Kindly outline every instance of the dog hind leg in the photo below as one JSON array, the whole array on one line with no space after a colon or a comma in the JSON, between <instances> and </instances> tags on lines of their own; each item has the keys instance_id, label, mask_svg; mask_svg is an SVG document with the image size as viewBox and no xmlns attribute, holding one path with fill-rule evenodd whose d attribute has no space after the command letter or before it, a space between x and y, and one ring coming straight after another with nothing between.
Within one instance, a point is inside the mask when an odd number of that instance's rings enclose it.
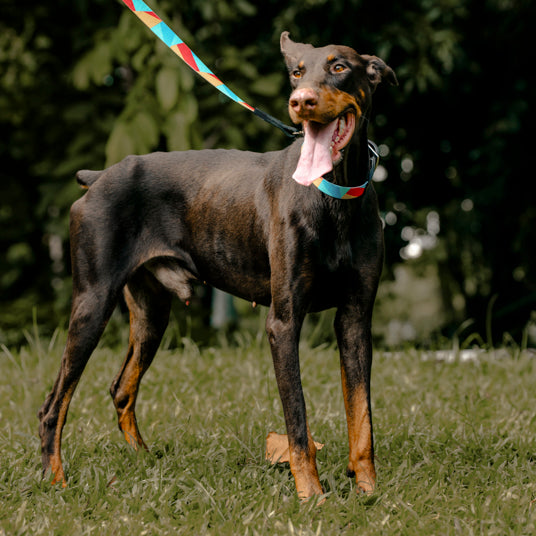
<instances>
[{"instance_id":1,"label":"dog hind leg","mask_svg":"<svg viewBox=\"0 0 536 536\"><path fill-rule=\"evenodd\" d=\"M129 310L130 322L129 347L122 367L111 385L110 392L117 412L119 428L123 433L127 442L136 449L140 447L147 449L138 428L135 412L135 407L140 383L143 376L152 362L168 323L171 303L171 295L153 276L149 271L142 267L131 277L124 290L125 299Z\"/></svg>"},{"instance_id":2,"label":"dog hind leg","mask_svg":"<svg viewBox=\"0 0 536 536\"><path fill-rule=\"evenodd\" d=\"M67 341L57 378L52 390L45 400L38 414L40 422L39 431L41 440L43 473L50 469L54 476L52 483L60 482L66 487L66 482L61 457L61 437L71 399L85 367L104 330L106 324L116 304L117 293L103 291L101 294L94 288L90 287L83 292L76 294L73 298Z\"/></svg>"}]
</instances>

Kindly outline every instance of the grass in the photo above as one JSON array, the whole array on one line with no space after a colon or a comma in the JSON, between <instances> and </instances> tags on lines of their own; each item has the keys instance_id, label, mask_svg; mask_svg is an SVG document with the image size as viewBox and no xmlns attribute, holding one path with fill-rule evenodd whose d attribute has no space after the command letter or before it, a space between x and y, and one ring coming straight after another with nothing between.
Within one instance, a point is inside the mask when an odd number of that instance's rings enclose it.
<instances>
[{"instance_id":1,"label":"grass","mask_svg":"<svg viewBox=\"0 0 536 536\"><path fill-rule=\"evenodd\" d=\"M320 477L329 497L323 506L298 503L288 466L269 466L264 459L264 438L270 430L284 432L283 418L265 337L243 337L237 342L201 349L187 340L181 350L162 349L144 380L138 404L138 421L151 452L135 453L126 444L118 430L108 387L122 360L123 349L99 348L91 360L74 397L64 435L64 461L69 481L68 488L51 487L48 479L41 479L36 413L55 377L64 340L63 333L46 342L33 332L20 350L0 350L0 535L32 534L77 535L183 534L194 535L363 535L536 534L536 406L535 401L536 359L527 352L515 352L499 358L491 351L470 362L423 359L424 355L413 349L393 355L376 351L373 369L373 395L378 487L372 496L357 496L353 482L345 476L347 441L336 348L302 346L302 373L313 437L327 444L318 456Z\"/></svg>"}]
</instances>

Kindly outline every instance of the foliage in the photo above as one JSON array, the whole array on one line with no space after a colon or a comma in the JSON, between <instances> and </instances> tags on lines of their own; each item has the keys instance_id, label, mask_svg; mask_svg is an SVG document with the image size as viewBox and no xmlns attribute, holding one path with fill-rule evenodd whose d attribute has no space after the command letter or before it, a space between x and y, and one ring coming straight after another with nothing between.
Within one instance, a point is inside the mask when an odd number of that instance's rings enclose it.
<instances>
[{"instance_id":1,"label":"foliage","mask_svg":"<svg viewBox=\"0 0 536 536\"><path fill-rule=\"evenodd\" d=\"M398 72L400 89L378 89L370 134L382 147L382 163L387 180L376 183L386 224L387 251L386 278L392 277L401 262L420 271L423 265L435 265L441 290L444 329L450 333L469 317L475 320L471 328L483 332L488 305L494 301L493 320L499 334L507 328L517 337L525 326L536 301L534 240L536 213L530 195L518 195L525 183L527 142L534 124L534 85L529 83L532 49L528 44L535 11L529 0L407 0L382 6L363 0L332 2L325 0L273 0L259 4L244 0L202 0L188 3L162 0L149 3L239 96L285 121L288 85L279 53L278 36L286 28L295 39L320 44L336 41L382 57ZM80 194L72 178L78 168L102 168L130 153L208 147L232 147L264 151L283 147L287 141L282 134L223 97L181 63L120 2L75 0L46 4L29 1L25 7L8 3L0 22L0 154L3 164L0 173L0 301L2 305L0 339L5 342L20 340L20 327L28 322L36 304L40 322L52 329L67 318L69 301L68 208ZM400 250L427 235L427 216L437 213L440 224L433 246L416 260L401 259Z\"/></svg>"},{"instance_id":2,"label":"foliage","mask_svg":"<svg viewBox=\"0 0 536 536\"><path fill-rule=\"evenodd\" d=\"M0 398L7 402L0 407L0 534L113 534L302 535L450 534L529 535L536 530L536 464L532 433L535 422L533 387L536 380L536 359L518 349L501 356L484 351L476 361L441 361L414 350L393 354L376 353L372 375L378 489L372 496L356 496L354 482L346 477L347 441L337 353L333 347L302 348L304 386L313 436L327 445L318 454L319 475L328 497L322 507L298 503L288 465L272 467L264 459L264 440L269 430L283 431L284 424L268 348L261 329L259 338L244 338L201 351L187 339L181 351L162 350L145 377L138 401L138 420L151 452L134 453L116 428L114 410L106 389L120 366L122 350L99 348L90 362L75 395L64 434L64 456L69 483L68 488L50 487L49 478L41 479L36 413L53 381L65 335L58 331L52 339L40 338L38 332L27 333L27 342L18 352L0 351Z\"/></svg>"}]
</instances>

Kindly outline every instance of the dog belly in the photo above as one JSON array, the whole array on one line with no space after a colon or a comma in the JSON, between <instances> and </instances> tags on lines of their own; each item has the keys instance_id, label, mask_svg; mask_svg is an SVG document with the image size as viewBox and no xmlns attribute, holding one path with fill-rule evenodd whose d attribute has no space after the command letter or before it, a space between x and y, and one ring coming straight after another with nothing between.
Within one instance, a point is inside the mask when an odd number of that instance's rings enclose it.
<instances>
[{"instance_id":1,"label":"dog belly","mask_svg":"<svg viewBox=\"0 0 536 536\"><path fill-rule=\"evenodd\" d=\"M270 284L269 279L252 277L248 274L241 274L235 272L232 278L222 278L219 274L215 274L214 277L209 277L206 282L217 288L244 300L257 304L269 306L271 302Z\"/></svg>"},{"instance_id":2,"label":"dog belly","mask_svg":"<svg viewBox=\"0 0 536 536\"><path fill-rule=\"evenodd\" d=\"M205 240L202 248L197 248L192 254L192 258L195 265L199 280L243 299L263 305L269 305L271 301L270 271L267 254L257 245L253 246L242 241L232 241L220 232L218 236L213 236L210 244Z\"/></svg>"}]
</instances>

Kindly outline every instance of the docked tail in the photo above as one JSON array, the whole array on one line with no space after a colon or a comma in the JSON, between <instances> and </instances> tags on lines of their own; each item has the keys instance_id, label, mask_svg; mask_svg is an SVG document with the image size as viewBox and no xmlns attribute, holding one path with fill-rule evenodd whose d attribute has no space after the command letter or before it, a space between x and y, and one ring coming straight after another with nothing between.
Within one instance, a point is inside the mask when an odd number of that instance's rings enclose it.
<instances>
[{"instance_id":1,"label":"docked tail","mask_svg":"<svg viewBox=\"0 0 536 536\"><path fill-rule=\"evenodd\" d=\"M77 172L76 177L77 183L83 188L87 189L96 182L103 172L101 171L81 170Z\"/></svg>"}]
</instances>

